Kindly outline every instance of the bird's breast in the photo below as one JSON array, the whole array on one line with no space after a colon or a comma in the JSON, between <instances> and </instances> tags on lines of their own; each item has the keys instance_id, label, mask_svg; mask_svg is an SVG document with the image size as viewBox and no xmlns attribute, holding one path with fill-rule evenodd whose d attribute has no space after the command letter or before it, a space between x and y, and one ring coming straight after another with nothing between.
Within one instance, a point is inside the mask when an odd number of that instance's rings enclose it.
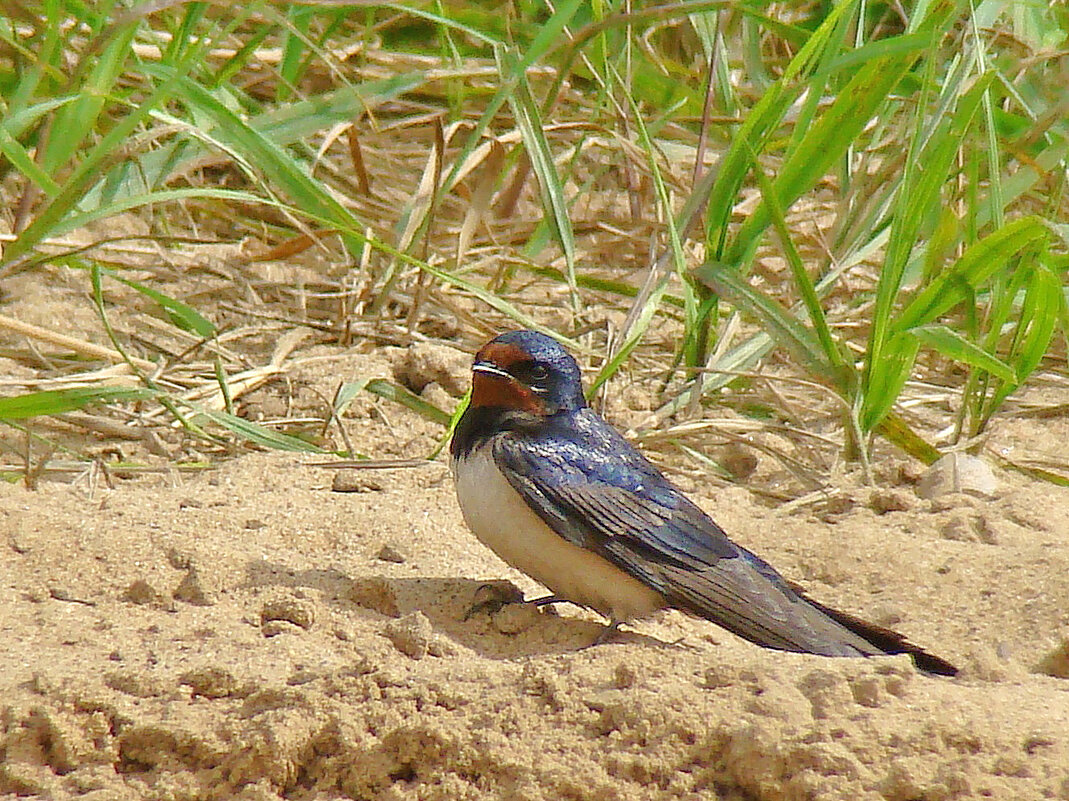
<instances>
[{"instance_id":1,"label":"bird's breast","mask_svg":"<svg viewBox=\"0 0 1069 801\"><path fill-rule=\"evenodd\" d=\"M466 523L477 538L508 564L533 578L551 590L554 595L594 609L616 620L630 620L645 617L666 606L663 596L595 553L566 540L550 528L511 485L494 462L490 445L486 444L457 459L453 464L458 500Z\"/></svg>"}]
</instances>

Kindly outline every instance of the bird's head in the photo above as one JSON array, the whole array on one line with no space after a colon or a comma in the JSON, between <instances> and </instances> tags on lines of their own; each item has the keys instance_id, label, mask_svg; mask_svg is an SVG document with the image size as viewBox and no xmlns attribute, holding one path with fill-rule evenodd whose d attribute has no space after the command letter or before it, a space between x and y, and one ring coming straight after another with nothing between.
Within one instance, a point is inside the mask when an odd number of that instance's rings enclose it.
<instances>
[{"instance_id":1,"label":"bird's head","mask_svg":"<svg viewBox=\"0 0 1069 801\"><path fill-rule=\"evenodd\" d=\"M475 355L471 407L525 413L540 417L547 417L561 411L571 411L585 406L579 367L573 357L553 338L533 331L523 330L499 335L489 342Z\"/></svg>"}]
</instances>

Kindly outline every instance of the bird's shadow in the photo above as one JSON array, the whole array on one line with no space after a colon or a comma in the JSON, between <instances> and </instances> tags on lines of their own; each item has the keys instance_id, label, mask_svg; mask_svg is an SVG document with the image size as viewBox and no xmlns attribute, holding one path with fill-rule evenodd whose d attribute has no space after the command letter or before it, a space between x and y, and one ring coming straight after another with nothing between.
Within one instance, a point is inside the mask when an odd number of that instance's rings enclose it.
<instances>
[{"instance_id":1,"label":"bird's shadow","mask_svg":"<svg viewBox=\"0 0 1069 801\"><path fill-rule=\"evenodd\" d=\"M555 605L538 607L530 603L492 603L494 596L519 600L523 593L508 580L482 581L462 578L365 576L353 578L334 568L297 570L263 560L251 560L246 567L246 587L279 586L310 589L319 592L323 601L339 612L365 618L396 619L418 611L425 615L436 632L487 658L509 659L580 651L593 645L606 630L595 613L573 607L562 615L556 613ZM669 647L668 643L634 631L617 630L604 645L636 643ZM479 605L489 599L491 603Z\"/></svg>"}]
</instances>

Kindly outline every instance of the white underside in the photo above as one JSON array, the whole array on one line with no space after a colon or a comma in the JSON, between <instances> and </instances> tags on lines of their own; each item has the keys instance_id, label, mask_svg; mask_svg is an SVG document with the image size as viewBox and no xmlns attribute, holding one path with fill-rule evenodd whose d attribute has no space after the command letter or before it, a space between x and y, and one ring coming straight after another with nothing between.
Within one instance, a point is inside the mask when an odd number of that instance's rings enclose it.
<instances>
[{"instance_id":1,"label":"white underside","mask_svg":"<svg viewBox=\"0 0 1069 801\"><path fill-rule=\"evenodd\" d=\"M546 586L554 595L594 609L618 622L646 617L665 606L664 597L630 576L601 557L569 542L550 529L512 487L494 463L489 447L481 447L454 466L458 501L467 524L476 537L507 563Z\"/></svg>"}]
</instances>

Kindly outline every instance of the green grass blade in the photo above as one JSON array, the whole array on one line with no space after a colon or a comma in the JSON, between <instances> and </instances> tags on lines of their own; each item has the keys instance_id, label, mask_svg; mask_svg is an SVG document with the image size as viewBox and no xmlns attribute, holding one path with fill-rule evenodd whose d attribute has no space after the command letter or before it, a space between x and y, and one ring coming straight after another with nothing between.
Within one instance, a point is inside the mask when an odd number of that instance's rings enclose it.
<instances>
[{"instance_id":1,"label":"green grass blade","mask_svg":"<svg viewBox=\"0 0 1069 801\"><path fill-rule=\"evenodd\" d=\"M287 210L293 213L299 213L298 209L240 190L229 190L206 187L187 188L164 190L125 197L117 201L82 212L72 212L62 219L51 221L51 227L46 230L49 237L58 237L96 221L119 213L152 205L191 199L211 199L231 202L237 204L260 204ZM4 261L14 261L14 255L21 255L26 249L20 247L16 254L11 254L12 248L4 252ZM28 244L22 237L13 244L21 242Z\"/></svg>"},{"instance_id":2,"label":"green grass blade","mask_svg":"<svg viewBox=\"0 0 1069 801\"><path fill-rule=\"evenodd\" d=\"M29 153L11 134L4 125L0 123L0 153L10 162L12 167L19 171L31 182L41 189L46 196L55 197L61 190L60 185L44 170L35 162Z\"/></svg>"},{"instance_id":3,"label":"green grass blade","mask_svg":"<svg viewBox=\"0 0 1069 801\"><path fill-rule=\"evenodd\" d=\"M292 95L293 87L297 86L306 62L306 39L311 18L307 8L291 7L285 10L289 25L282 39L282 56L278 71L280 79L276 93L276 101L286 100Z\"/></svg>"},{"instance_id":4,"label":"green grass blade","mask_svg":"<svg viewBox=\"0 0 1069 801\"><path fill-rule=\"evenodd\" d=\"M620 296L633 298L639 293L638 288L632 283L580 273L576 277L578 286L584 288ZM566 278L563 272L556 268L527 263L521 263L519 268L529 273L557 282L566 282ZM662 301L679 309L683 306L684 300L677 295L666 294Z\"/></svg>"},{"instance_id":5,"label":"green grass blade","mask_svg":"<svg viewBox=\"0 0 1069 801\"><path fill-rule=\"evenodd\" d=\"M423 19L470 37L474 41L492 48L500 44L500 39L488 34L484 31L466 24L459 20L417 7L396 3L382 3L381 7L391 9L407 17Z\"/></svg>"},{"instance_id":6,"label":"green grass blade","mask_svg":"<svg viewBox=\"0 0 1069 801\"><path fill-rule=\"evenodd\" d=\"M944 325L927 325L910 329L910 333L918 338L921 343L935 350L950 359L985 371L1007 382L1015 382L1016 375L1014 369L1004 362L968 340L958 332Z\"/></svg>"},{"instance_id":7,"label":"green grass blade","mask_svg":"<svg viewBox=\"0 0 1069 801\"><path fill-rule=\"evenodd\" d=\"M448 423L447 430L433 451L428 455L427 459L435 459L449 443L458 424L460 419L468 408L471 400L471 389L459 401L456 408L452 414Z\"/></svg>"},{"instance_id":8,"label":"green grass blade","mask_svg":"<svg viewBox=\"0 0 1069 801\"><path fill-rule=\"evenodd\" d=\"M1008 205L1018 203L1030 193L1042 190L1043 185L1050 180L1052 175L1066 174L1069 155L1069 135L1056 140L1033 159L1019 166L1016 171L1002 179L1002 190L1003 202ZM992 219L992 211L989 204L984 204L976 212L976 226L981 229L991 224ZM1051 216L1056 220L1065 216L1055 212Z\"/></svg>"},{"instance_id":9,"label":"green grass blade","mask_svg":"<svg viewBox=\"0 0 1069 801\"><path fill-rule=\"evenodd\" d=\"M202 423L204 418L211 421L235 434L244 440L269 449L296 452L323 454L327 451L298 437L286 434L223 411L199 408L194 407L193 423Z\"/></svg>"},{"instance_id":10,"label":"green grass blade","mask_svg":"<svg viewBox=\"0 0 1069 801\"><path fill-rule=\"evenodd\" d=\"M48 174L53 174L69 161L82 145L85 133L94 130L105 105L125 67L130 54L130 47L137 30L137 24L128 24L111 31L111 39L94 59L91 71L85 83L79 89L77 98L71 103L58 110L52 126L52 133L41 159L41 166Z\"/></svg>"},{"instance_id":11,"label":"green grass blade","mask_svg":"<svg viewBox=\"0 0 1069 801\"><path fill-rule=\"evenodd\" d=\"M813 329L823 351L823 357L829 371L837 372L842 370L846 365L841 352L833 337L825 316L814 284L795 246L776 191L771 181L755 160L754 169L770 217L792 272L794 282ZM840 385L840 390L845 390L847 385Z\"/></svg>"},{"instance_id":12,"label":"green grass blade","mask_svg":"<svg viewBox=\"0 0 1069 801\"><path fill-rule=\"evenodd\" d=\"M940 205L942 190L986 88L985 82L981 81L962 96L953 114L944 115L930 136L925 138L925 121L919 106L915 131L907 158L906 174L896 191L895 206L884 264L879 278L862 382L863 410L859 419L869 428L881 419L894 401L884 396L892 387L903 387L911 363L907 364L916 348L904 347L900 336L897 345L890 342L908 328L933 322L938 315L916 319L909 325L903 324L903 315L892 318L894 305L900 301L901 289L910 255L920 235L925 218ZM925 88L934 82L932 63L930 59L924 84ZM945 282L930 284L925 291L940 292ZM921 93L921 105L925 102L926 90ZM943 87L948 96L953 87Z\"/></svg>"},{"instance_id":13,"label":"green grass blade","mask_svg":"<svg viewBox=\"0 0 1069 801\"><path fill-rule=\"evenodd\" d=\"M920 461L925 464L932 464L942 456L941 452L913 431L900 416L893 412L888 412L873 429L890 442Z\"/></svg>"},{"instance_id":14,"label":"green grass blade","mask_svg":"<svg viewBox=\"0 0 1069 801\"><path fill-rule=\"evenodd\" d=\"M218 383L224 403L224 410L229 414L234 415L233 398L224 366L220 357L216 355L213 360L213 365L216 381Z\"/></svg>"},{"instance_id":15,"label":"green grass blade","mask_svg":"<svg viewBox=\"0 0 1069 801\"><path fill-rule=\"evenodd\" d=\"M190 420L179 410L171 396L161 391L153 379L133 361L120 341L108 317L104 299L101 267L94 261L90 266L90 278L93 300L101 323L115 350L120 354L132 371L148 389L155 392L159 403L171 413L185 429L198 436L210 440L214 438Z\"/></svg>"},{"instance_id":16,"label":"green grass blade","mask_svg":"<svg viewBox=\"0 0 1069 801\"><path fill-rule=\"evenodd\" d=\"M232 142L220 141L216 124L193 127L182 118L155 110L151 115L163 124L187 128L189 133L176 141L137 158L137 169L131 170L124 165L112 169L91 188L79 203L79 208L87 212L105 204L119 202L128 196L143 195L162 186L174 175L180 174L213 149L227 151L239 164L250 163L255 156L245 153ZM352 87L346 87L311 98L272 108L249 119L247 125L280 148L286 148L334 125L352 120L371 107L415 89L425 82L421 73L397 76Z\"/></svg>"},{"instance_id":17,"label":"green grass blade","mask_svg":"<svg viewBox=\"0 0 1069 801\"><path fill-rule=\"evenodd\" d=\"M0 419L24 419L33 417L60 414L80 409L91 404L107 404L120 402L150 400L159 394L151 389L98 386L90 386L56 390L48 390L30 393L12 397L0 398Z\"/></svg>"},{"instance_id":18,"label":"green grass blade","mask_svg":"<svg viewBox=\"0 0 1069 801\"><path fill-rule=\"evenodd\" d=\"M589 399L594 396L603 384L611 378L620 368L641 340L660 305L663 296L668 286L668 280L671 274L666 273L643 306L635 322L622 345L618 347L613 355L602 367L586 391L586 395Z\"/></svg>"},{"instance_id":19,"label":"green grass blade","mask_svg":"<svg viewBox=\"0 0 1069 801\"><path fill-rule=\"evenodd\" d=\"M553 337L569 348L575 350L585 350L577 341L565 337L543 324L536 318L522 311L518 307L496 294L474 283L428 263L424 263L407 257L405 259L431 275L448 284L471 294L489 306L517 322L521 327L539 331ZM382 248L381 244L375 245L391 255L403 256L392 249Z\"/></svg>"},{"instance_id":20,"label":"green grass blade","mask_svg":"<svg viewBox=\"0 0 1069 801\"><path fill-rule=\"evenodd\" d=\"M733 137L728 151L722 156L715 169L716 179L709 184L707 215L707 242L712 255L723 258L730 263L737 260L727 255L725 250L731 216L739 189L753 159L753 153L763 153L768 141L791 105L805 87L797 79L810 69L826 46L840 19L851 12L857 3L849 1L840 4L832 10L787 66L782 77L768 87Z\"/></svg>"},{"instance_id":21,"label":"green grass blade","mask_svg":"<svg viewBox=\"0 0 1069 801\"><path fill-rule=\"evenodd\" d=\"M56 235L55 228L77 205L90 185L94 183L102 165L114 156L124 142L150 115L155 108L169 101L183 76L177 72L172 72L172 77L159 85L125 116L118 121L79 161L64 183L62 189L4 251L3 257L5 262L14 261L28 252L46 237ZM186 64L185 69L191 69L193 64Z\"/></svg>"},{"instance_id":22,"label":"green grass blade","mask_svg":"<svg viewBox=\"0 0 1069 801\"><path fill-rule=\"evenodd\" d=\"M58 97L50 98L31 105L8 111L0 121L0 129L5 130L10 137L17 139L23 135L49 113L75 101L78 96L65 95Z\"/></svg>"},{"instance_id":23,"label":"green grass blade","mask_svg":"<svg viewBox=\"0 0 1069 801\"><path fill-rule=\"evenodd\" d=\"M183 302L162 293L141 283L125 278L111 270L101 269L101 272L130 287L156 302L165 312L173 323L181 329L194 333L203 338L207 339L215 336L217 332L216 327L193 308Z\"/></svg>"},{"instance_id":24,"label":"green grass blade","mask_svg":"<svg viewBox=\"0 0 1069 801\"><path fill-rule=\"evenodd\" d=\"M1045 241L1050 233L1040 218L1029 216L1009 222L1000 229L979 240L966 250L953 266L918 294L891 323L892 332L901 332L933 322L940 316L965 300L996 272L1004 269L1013 257Z\"/></svg>"},{"instance_id":25,"label":"green grass blade","mask_svg":"<svg viewBox=\"0 0 1069 801\"><path fill-rule=\"evenodd\" d=\"M470 153L475 149L503 106L508 103L516 88L517 77L525 74L527 70L563 41L567 41L565 31L584 0L567 0L558 5L547 21L539 27L537 34L525 50L520 60L515 64L504 82L496 91L478 118L441 186L439 191L444 193L453 189L460 170ZM494 40L495 56L504 45L498 40ZM550 98L555 94L551 91Z\"/></svg>"},{"instance_id":26,"label":"green grass blade","mask_svg":"<svg viewBox=\"0 0 1069 801\"><path fill-rule=\"evenodd\" d=\"M685 218L677 222L673 212L670 195L656 157L656 149L637 103L628 93L628 98L633 116L647 160L664 218L667 222L667 232L676 274L682 278L686 277L686 261L680 229L687 224ZM614 354L603 366L587 390L587 396L592 397L603 384L613 376L643 338L666 293L671 273L665 271L650 294L644 299L637 315L631 309L627 319L633 321L629 327L625 322L623 333L624 341L616 349ZM688 319L688 327L693 328L695 313L695 305L691 299L692 293L688 293L685 311ZM618 83L623 84L620 76L614 73L614 77ZM652 269L657 272L660 265L656 264Z\"/></svg>"},{"instance_id":27,"label":"green grass blade","mask_svg":"<svg viewBox=\"0 0 1069 801\"><path fill-rule=\"evenodd\" d=\"M1001 180L1002 173L999 147L992 100L992 93L989 87L983 94L982 103L984 118L984 131L987 141L984 151L988 161L988 174L990 178L988 190L989 198L988 206L991 210L991 215L994 227L999 228L1004 224L1004 205ZM983 78L992 77L997 73L990 70L985 50L985 40L981 35L975 7L970 17L973 46L977 73Z\"/></svg>"},{"instance_id":28,"label":"green grass blade","mask_svg":"<svg viewBox=\"0 0 1069 801\"><path fill-rule=\"evenodd\" d=\"M992 397L985 410L985 418L990 416L1002 403L1005 399L1031 376L1047 353L1060 317L1066 312L1066 300L1061 281L1057 275L1043 266L1037 266L1033 271L1022 305L1020 316L1009 358L1013 368L1013 375L1009 378L1003 378L1005 382Z\"/></svg>"},{"instance_id":29,"label":"green grass blade","mask_svg":"<svg viewBox=\"0 0 1069 801\"><path fill-rule=\"evenodd\" d=\"M736 133L728 150L720 159L712 171L707 186L707 240L714 254L721 254L725 247L729 229L729 224L738 192L753 160L753 154L762 152L775 126L801 91L800 87L786 88L780 78L762 97Z\"/></svg>"},{"instance_id":30,"label":"green grass blade","mask_svg":"<svg viewBox=\"0 0 1069 801\"><path fill-rule=\"evenodd\" d=\"M771 298L756 290L733 268L718 262L707 262L696 269L695 276L705 285L740 309L755 317L776 343L787 349L796 360L811 372L834 380L838 378L828 363L818 340L793 314Z\"/></svg>"},{"instance_id":31,"label":"green grass blade","mask_svg":"<svg viewBox=\"0 0 1069 801\"><path fill-rule=\"evenodd\" d=\"M882 352L880 370L871 372L866 382L863 386L861 410L858 415L858 421L863 432L870 431L884 419L896 401L910 376L921 341L910 333L897 333L891 335L886 341Z\"/></svg>"},{"instance_id":32,"label":"green grass blade","mask_svg":"<svg viewBox=\"0 0 1069 801\"><path fill-rule=\"evenodd\" d=\"M537 177L544 210L564 254L568 284L571 291L573 306L577 307L578 300L575 267L575 241L563 185L554 162L553 155L545 136L540 111L532 96L525 74L518 66L519 61L502 51L501 68L503 80L515 82L517 90L508 97L533 169Z\"/></svg>"},{"instance_id":33,"label":"green grass blade","mask_svg":"<svg viewBox=\"0 0 1069 801\"><path fill-rule=\"evenodd\" d=\"M339 397L349 400L361 391L366 391L406 407L432 422L445 426L450 426L451 415L440 409L397 383L383 379L366 379L355 382L347 382L342 385Z\"/></svg>"}]
</instances>

